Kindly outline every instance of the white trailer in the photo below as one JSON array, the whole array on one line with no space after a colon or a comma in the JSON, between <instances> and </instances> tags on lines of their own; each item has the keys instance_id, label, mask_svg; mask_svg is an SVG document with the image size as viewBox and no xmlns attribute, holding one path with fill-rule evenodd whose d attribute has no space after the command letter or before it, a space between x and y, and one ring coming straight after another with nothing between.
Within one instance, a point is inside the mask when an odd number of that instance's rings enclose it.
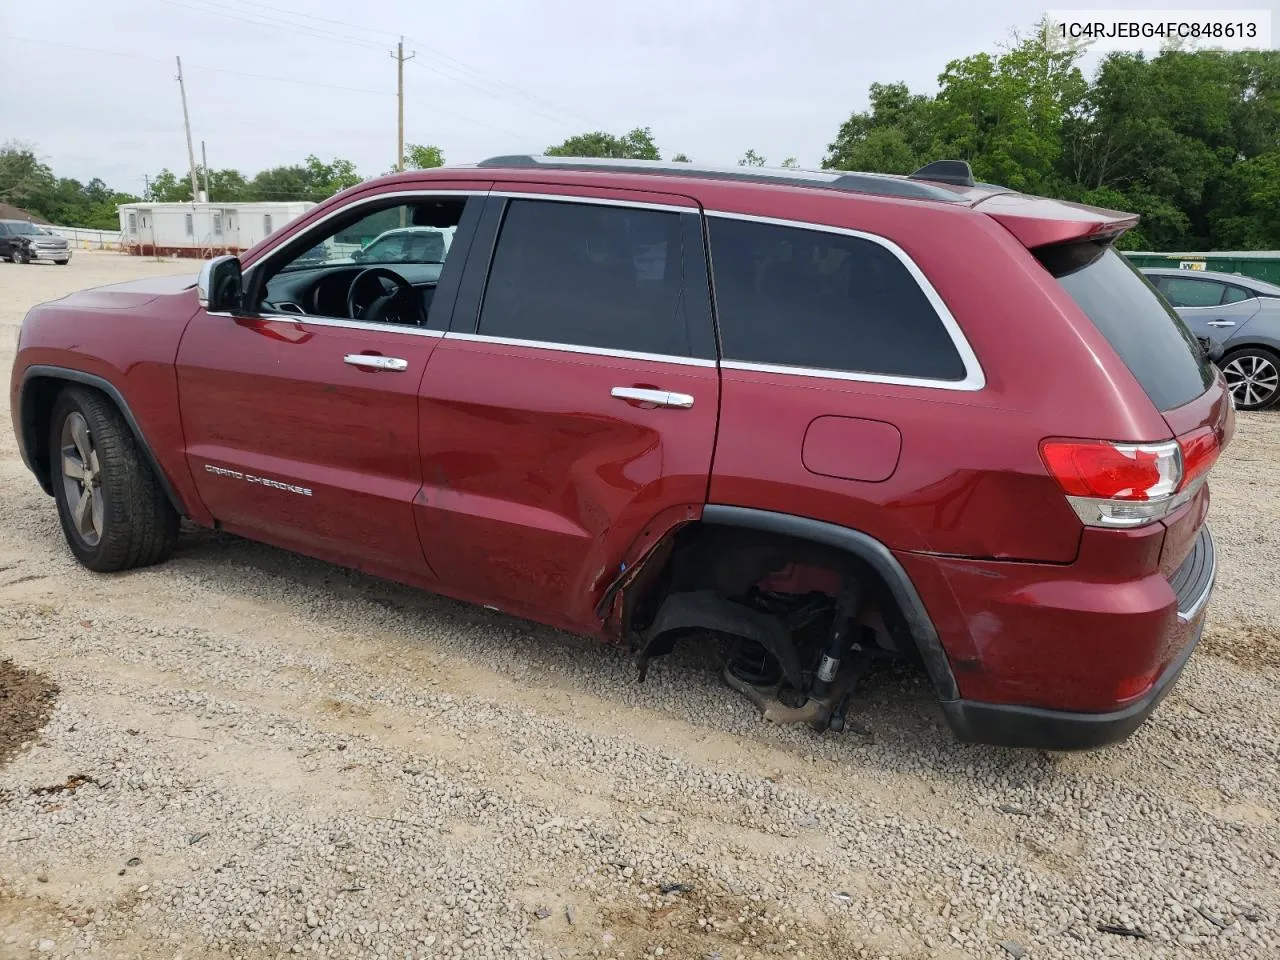
<instances>
[{"instance_id":1,"label":"white trailer","mask_svg":"<svg viewBox=\"0 0 1280 960\"><path fill-rule=\"evenodd\" d=\"M316 205L309 201L287 202L211 203L207 202L163 203L131 203L118 206L122 244L131 253L139 255L176 256L204 258L223 253L239 254Z\"/></svg>"}]
</instances>

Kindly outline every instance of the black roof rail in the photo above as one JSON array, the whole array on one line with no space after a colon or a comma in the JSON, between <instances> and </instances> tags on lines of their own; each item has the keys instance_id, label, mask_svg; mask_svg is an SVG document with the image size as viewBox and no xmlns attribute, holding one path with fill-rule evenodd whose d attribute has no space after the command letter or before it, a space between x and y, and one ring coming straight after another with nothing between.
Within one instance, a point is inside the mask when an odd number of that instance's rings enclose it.
<instances>
[{"instance_id":1,"label":"black roof rail","mask_svg":"<svg viewBox=\"0 0 1280 960\"><path fill-rule=\"evenodd\" d=\"M927 164L909 175L909 179L937 182L960 186L971 187L977 186L970 164L962 160L938 160Z\"/></svg>"},{"instance_id":2,"label":"black roof rail","mask_svg":"<svg viewBox=\"0 0 1280 960\"><path fill-rule=\"evenodd\" d=\"M707 179L742 181L941 201L962 202L965 198L951 191L924 181L896 175L825 170L817 171L788 168L738 167L709 167L684 162L597 158L579 158L515 154L495 156L478 162L476 168L572 170L654 174Z\"/></svg>"}]
</instances>

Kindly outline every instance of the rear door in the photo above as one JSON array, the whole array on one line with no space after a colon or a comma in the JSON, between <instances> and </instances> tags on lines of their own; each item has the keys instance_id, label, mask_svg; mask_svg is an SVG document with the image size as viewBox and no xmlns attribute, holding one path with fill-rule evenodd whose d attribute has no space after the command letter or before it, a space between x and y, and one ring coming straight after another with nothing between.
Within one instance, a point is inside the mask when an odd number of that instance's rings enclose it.
<instances>
[{"instance_id":1,"label":"rear door","mask_svg":"<svg viewBox=\"0 0 1280 960\"><path fill-rule=\"evenodd\" d=\"M1157 286L1197 337L1207 337L1219 344L1223 344L1259 310L1259 301L1242 287L1213 280L1178 276L1163 275L1157 279Z\"/></svg>"},{"instance_id":2,"label":"rear door","mask_svg":"<svg viewBox=\"0 0 1280 960\"><path fill-rule=\"evenodd\" d=\"M698 517L705 502L718 413L719 383L700 216L696 202L680 196L624 191L588 190L496 184L478 229L450 328L430 360L421 393L420 429L425 483L417 514L428 562L453 592L490 605L589 632L599 624L592 607L620 566L673 521Z\"/></svg>"}]
</instances>

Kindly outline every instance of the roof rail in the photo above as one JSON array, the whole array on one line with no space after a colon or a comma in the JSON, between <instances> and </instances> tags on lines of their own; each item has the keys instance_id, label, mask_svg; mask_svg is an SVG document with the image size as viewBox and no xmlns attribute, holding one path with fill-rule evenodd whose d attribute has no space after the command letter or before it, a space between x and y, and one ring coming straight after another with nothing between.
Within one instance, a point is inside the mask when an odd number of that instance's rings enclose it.
<instances>
[{"instance_id":1,"label":"roof rail","mask_svg":"<svg viewBox=\"0 0 1280 960\"><path fill-rule=\"evenodd\" d=\"M479 168L529 169L600 171L742 181L951 202L962 202L965 198L952 191L923 181L895 175L824 170L818 171L787 168L739 167L712 167L683 162L600 158L577 158L519 154L490 157L475 164Z\"/></svg>"},{"instance_id":2,"label":"roof rail","mask_svg":"<svg viewBox=\"0 0 1280 960\"><path fill-rule=\"evenodd\" d=\"M909 179L929 181L967 187L977 186L970 164L962 160L938 160L927 164L909 175Z\"/></svg>"}]
</instances>

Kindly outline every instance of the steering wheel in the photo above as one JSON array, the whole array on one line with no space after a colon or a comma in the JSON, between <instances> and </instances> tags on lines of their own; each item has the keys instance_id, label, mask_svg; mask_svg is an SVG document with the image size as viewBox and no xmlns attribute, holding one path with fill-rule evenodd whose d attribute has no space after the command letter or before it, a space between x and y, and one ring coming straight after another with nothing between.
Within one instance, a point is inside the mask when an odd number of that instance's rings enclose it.
<instances>
[{"instance_id":1,"label":"steering wheel","mask_svg":"<svg viewBox=\"0 0 1280 960\"><path fill-rule=\"evenodd\" d=\"M410 282L396 272L384 267L370 267L359 272L352 281L347 294L347 313L350 318L370 322L392 322L406 324L421 325L425 320L420 300ZM373 288L366 294L366 288Z\"/></svg>"}]
</instances>

